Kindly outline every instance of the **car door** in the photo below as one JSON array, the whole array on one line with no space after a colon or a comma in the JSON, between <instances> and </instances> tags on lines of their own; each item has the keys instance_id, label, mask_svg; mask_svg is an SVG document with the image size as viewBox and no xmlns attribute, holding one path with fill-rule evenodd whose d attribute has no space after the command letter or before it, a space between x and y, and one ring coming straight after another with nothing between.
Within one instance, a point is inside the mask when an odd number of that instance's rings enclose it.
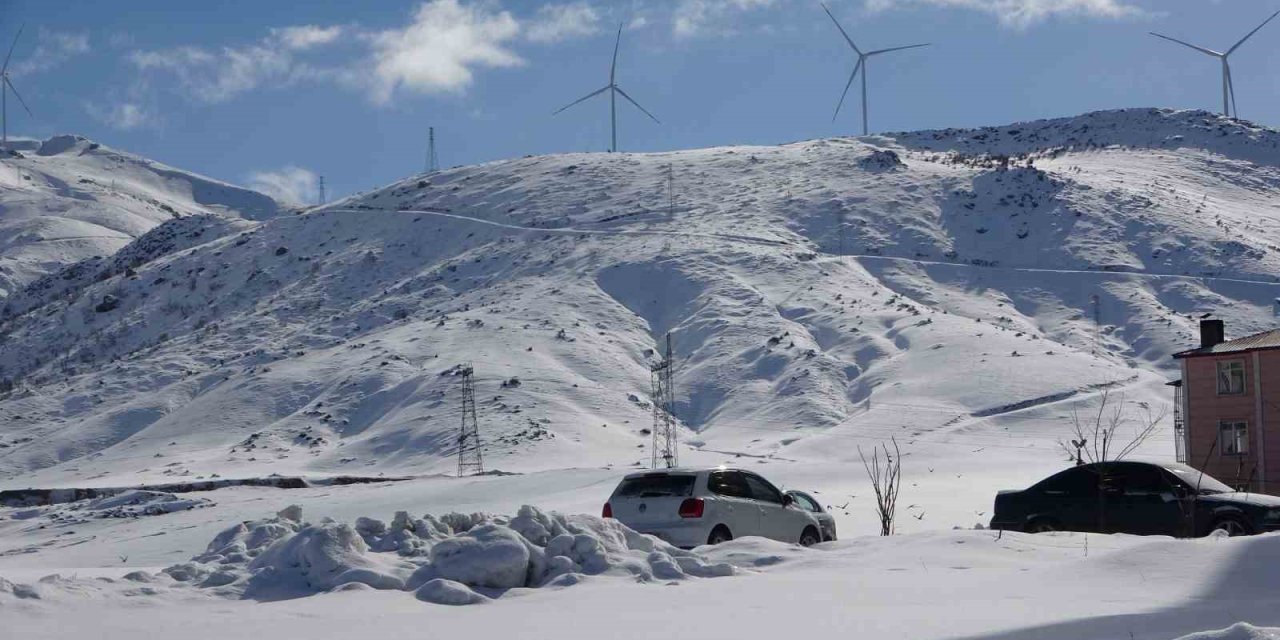
<instances>
[{"instance_id":1,"label":"car door","mask_svg":"<svg viewBox=\"0 0 1280 640\"><path fill-rule=\"evenodd\" d=\"M800 509L788 509L784 503L783 493L762 477L750 472L742 472L760 517L760 535L784 542L797 542L803 529L801 521L804 516Z\"/></svg>"},{"instance_id":2,"label":"car door","mask_svg":"<svg viewBox=\"0 0 1280 640\"><path fill-rule=\"evenodd\" d=\"M1027 507L1028 520L1043 518L1056 522L1063 530L1089 532L1098 531L1098 503L1099 471L1094 465L1076 467L1060 472L1036 485L1031 491L1034 495Z\"/></svg>"},{"instance_id":3,"label":"car door","mask_svg":"<svg viewBox=\"0 0 1280 640\"><path fill-rule=\"evenodd\" d=\"M1138 535L1178 535L1183 518L1182 510L1173 492L1169 481L1157 466L1139 463L1114 463L1107 472L1103 484L1108 532L1126 533Z\"/></svg>"},{"instance_id":4,"label":"car door","mask_svg":"<svg viewBox=\"0 0 1280 640\"><path fill-rule=\"evenodd\" d=\"M716 497L717 506L715 514L719 521L715 524L723 524L729 528L731 534L736 537L765 535L760 530L760 515L758 505L752 498L750 489L741 472L733 470L718 470L710 473L708 477L708 488Z\"/></svg>"}]
</instances>

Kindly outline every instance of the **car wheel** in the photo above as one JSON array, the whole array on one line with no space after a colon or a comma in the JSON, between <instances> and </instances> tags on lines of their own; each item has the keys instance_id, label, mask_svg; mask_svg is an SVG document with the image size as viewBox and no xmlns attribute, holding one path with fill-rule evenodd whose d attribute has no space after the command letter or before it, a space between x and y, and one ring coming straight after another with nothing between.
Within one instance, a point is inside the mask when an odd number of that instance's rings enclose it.
<instances>
[{"instance_id":1,"label":"car wheel","mask_svg":"<svg viewBox=\"0 0 1280 640\"><path fill-rule=\"evenodd\" d=\"M1241 519L1234 517L1226 517L1216 521L1209 531L1223 531L1230 537L1251 535L1252 532L1247 524Z\"/></svg>"},{"instance_id":2,"label":"car wheel","mask_svg":"<svg viewBox=\"0 0 1280 640\"><path fill-rule=\"evenodd\" d=\"M1034 534L1055 532L1061 530L1061 526L1056 521L1046 518L1037 518L1028 524L1025 529L1026 532Z\"/></svg>"},{"instance_id":3,"label":"car wheel","mask_svg":"<svg viewBox=\"0 0 1280 640\"><path fill-rule=\"evenodd\" d=\"M821 542L821 535L812 527L805 527L807 528L803 531L799 540L799 544L804 547L809 547Z\"/></svg>"},{"instance_id":4,"label":"car wheel","mask_svg":"<svg viewBox=\"0 0 1280 640\"><path fill-rule=\"evenodd\" d=\"M708 538L707 543L709 545L715 545L730 541L734 538L731 533L724 525L718 525L713 529Z\"/></svg>"}]
</instances>

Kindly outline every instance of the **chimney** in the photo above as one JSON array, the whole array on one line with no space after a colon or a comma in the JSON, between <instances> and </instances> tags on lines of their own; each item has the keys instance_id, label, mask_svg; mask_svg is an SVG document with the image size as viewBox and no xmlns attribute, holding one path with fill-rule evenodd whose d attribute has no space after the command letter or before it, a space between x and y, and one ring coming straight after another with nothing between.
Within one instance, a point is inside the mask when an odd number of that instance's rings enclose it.
<instances>
[{"instance_id":1,"label":"chimney","mask_svg":"<svg viewBox=\"0 0 1280 640\"><path fill-rule=\"evenodd\" d=\"M1225 341L1225 333L1224 322L1219 319L1207 319L1200 322L1201 344L1201 348L1211 348Z\"/></svg>"}]
</instances>

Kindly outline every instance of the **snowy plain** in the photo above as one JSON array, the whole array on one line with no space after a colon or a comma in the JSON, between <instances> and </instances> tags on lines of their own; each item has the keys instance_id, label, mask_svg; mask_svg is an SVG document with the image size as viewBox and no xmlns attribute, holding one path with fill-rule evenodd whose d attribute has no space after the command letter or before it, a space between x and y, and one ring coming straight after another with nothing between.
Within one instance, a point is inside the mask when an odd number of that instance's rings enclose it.
<instances>
[{"instance_id":1,"label":"snowy plain","mask_svg":"<svg viewBox=\"0 0 1280 640\"><path fill-rule=\"evenodd\" d=\"M0 578L33 588L39 599L0 592L0 613L24 637L62 637L66 602L110 638L181 626L194 638L278 631L285 638L425 627L442 636L470 627L523 637L762 637L791 631L903 638L1170 638L1245 622L1280 626L1266 599L1276 583L1265 570L1280 538L1181 541L1113 536L995 534L984 530L996 489L1022 488L1068 464L1061 448L1073 410L1088 410L1106 389L1136 420L1171 404L1172 353L1194 345L1200 315L1223 317L1232 337L1271 328L1280 272L1280 132L1199 112L1134 109L978 130L950 130L653 154L572 154L505 161L421 175L320 208L262 218L196 210L160 225L108 258L66 264L3 298L0 376L14 386L0 397L0 489L114 487L266 477L411 477L405 481L289 489L242 487L97 503L0 508ZM164 578L144 585L121 577L187 563L230 525L267 518L291 503L313 524L460 512L516 515L524 504L564 514L597 514L621 474L649 464L649 368L666 331L674 333L682 464L747 466L786 487L810 490L835 514L843 540L805 551L752 539L698 554L699 562L736 564L736 576L662 578L585 570L577 584L515 590L478 606L451 608L422 602L406 591L349 589L263 603ZM895 438L904 451L901 535L881 541L858 452ZM516 474L452 479L458 410L456 364L474 363L486 468ZM1171 420L1165 419L1140 456L1172 459ZM1267 637L1268 631L1237 628L1220 637ZM145 514L181 499L190 510ZM668 166L675 181L675 207L668 207Z\"/></svg>"}]
</instances>

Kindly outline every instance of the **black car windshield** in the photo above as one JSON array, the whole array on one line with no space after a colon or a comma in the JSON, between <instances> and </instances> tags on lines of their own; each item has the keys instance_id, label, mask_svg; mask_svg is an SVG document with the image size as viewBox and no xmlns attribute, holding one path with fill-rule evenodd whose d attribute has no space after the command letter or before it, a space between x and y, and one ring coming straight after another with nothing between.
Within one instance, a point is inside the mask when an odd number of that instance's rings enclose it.
<instances>
[{"instance_id":1,"label":"black car windshield","mask_svg":"<svg viewBox=\"0 0 1280 640\"><path fill-rule=\"evenodd\" d=\"M1194 490L1198 488L1200 494L1230 493L1236 491L1220 481L1189 466L1182 464L1164 464L1163 467Z\"/></svg>"},{"instance_id":2,"label":"black car windshield","mask_svg":"<svg viewBox=\"0 0 1280 640\"><path fill-rule=\"evenodd\" d=\"M643 476L624 479L617 491L618 497L686 497L691 495L695 479L694 475L674 474L653 474Z\"/></svg>"}]
</instances>

